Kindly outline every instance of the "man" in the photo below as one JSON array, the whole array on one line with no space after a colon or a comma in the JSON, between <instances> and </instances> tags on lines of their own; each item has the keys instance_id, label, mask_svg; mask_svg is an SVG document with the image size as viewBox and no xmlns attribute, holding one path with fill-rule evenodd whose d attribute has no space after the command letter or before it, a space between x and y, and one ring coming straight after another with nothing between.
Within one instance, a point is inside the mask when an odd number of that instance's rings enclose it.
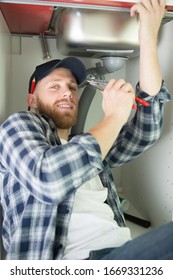
<instances>
[{"instance_id":1,"label":"man","mask_svg":"<svg viewBox=\"0 0 173 280\"><path fill-rule=\"evenodd\" d=\"M7 259L173 259L173 229L172 222L146 235L131 240L129 229L125 225L124 217L121 211L118 197L111 173L111 168L132 160L152 145L160 136L163 123L163 103L171 98L162 80L157 51L157 38L160 25L165 9L165 1L146 0L134 5L131 9L131 15L139 14L140 20L139 38L140 42L140 83L137 87L137 95L150 103L150 107L138 106L135 116L129 123L127 122L135 97L133 87L122 79L110 81L103 92L103 100L102 105L104 113L104 119L87 132L74 137L68 142L69 129L76 123L78 102L78 86L85 78L85 69L83 65L78 59L69 57L61 61L57 60L37 66L35 71L31 77L29 87L28 104L35 112L22 112L11 115L0 127L0 144L1 202L3 209L3 239Z\"/></svg>"}]
</instances>

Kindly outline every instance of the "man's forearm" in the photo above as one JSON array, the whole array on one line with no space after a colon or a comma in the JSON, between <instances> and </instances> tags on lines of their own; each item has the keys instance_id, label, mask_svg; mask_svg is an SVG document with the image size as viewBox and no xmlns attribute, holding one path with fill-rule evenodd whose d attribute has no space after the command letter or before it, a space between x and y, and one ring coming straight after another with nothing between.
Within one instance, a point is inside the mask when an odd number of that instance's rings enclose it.
<instances>
[{"instance_id":1,"label":"man's forearm","mask_svg":"<svg viewBox=\"0 0 173 280\"><path fill-rule=\"evenodd\" d=\"M98 143L100 147L102 155L102 159L104 159L107 154L112 146L118 135L124 123L123 120L116 118L117 119L110 117L106 117L99 123L91 129L88 132L94 136Z\"/></svg>"},{"instance_id":2,"label":"man's forearm","mask_svg":"<svg viewBox=\"0 0 173 280\"><path fill-rule=\"evenodd\" d=\"M139 32L140 54L140 88L147 93L152 96L156 95L159 91L161 86L162 80L162 75L159 62L158 53L157 42L158 38L158 34L163 16L165 12L165 0L141 0L140 2L131 7L131 16L136 16L134 15L139 14L140 21Z\"/></svg>"},{"instance_id":3,"label":"man's forearm","mask_svg":"<svg viewBox=\"0 0 173 280\"><path fill-rule=\"evenodd\" d=\"M140 88L144 91L150 95L154 96L155 95L159 92L161 86L162 80L162 75L158 56L157 45L154 45L156 46L150 44L147 48L146 45L140 47Z\"/></svg>"}]
</instances>

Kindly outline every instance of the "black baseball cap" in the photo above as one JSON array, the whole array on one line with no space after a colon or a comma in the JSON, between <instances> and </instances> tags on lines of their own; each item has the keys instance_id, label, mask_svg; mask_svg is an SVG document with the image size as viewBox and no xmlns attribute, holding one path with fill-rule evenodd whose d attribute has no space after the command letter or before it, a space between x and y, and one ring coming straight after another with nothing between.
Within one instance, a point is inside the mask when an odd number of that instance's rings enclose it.
<instances>
[{"instance_id":1,"label":"black baseball cap","mask_svg":"<svg viewBox=\"0 0 173 280\"><path fill-rule=\"evenodd\" d=\"M75 57L67 57L61 60L59 59L52 60L37 66L36 66L35 70L30 79L29 84L29 93L31 93L31 90L33 79L36 86L36 83L45 77L49 74L55 69L60 67L69 69L72 73L76 79L77 83L80 84L86 79L86 69L84 65L80 60Z\"/></svg>"}]
</instances>

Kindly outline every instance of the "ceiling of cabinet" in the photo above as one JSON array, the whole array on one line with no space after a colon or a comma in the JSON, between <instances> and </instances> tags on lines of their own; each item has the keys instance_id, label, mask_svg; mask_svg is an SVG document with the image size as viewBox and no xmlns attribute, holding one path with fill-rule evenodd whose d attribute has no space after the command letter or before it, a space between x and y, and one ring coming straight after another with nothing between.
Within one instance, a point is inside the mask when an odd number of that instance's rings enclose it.
<instances>
[{"instance_id":1,"label":"ceiling of cabinet","mask_svg":"<svg viewBox=\"0 0 173 280\"><path fill-rule=\"evenodd\" d=\"M26 1L28 0L11 1L7 1L3 0L5 1L1 1L0 6L1 11L6 21L10 31L12 34L16 34L35 35L44 34L48 36L50 35L54 35L54 30L50 29L50 24L54 11L59 7L81 7L85 8L96 9L96 8L105 10L110 9L115 9L119 8L128 9L137 1L132 1L102 0L72 0L66 1L58 0L60 1L54 0L41 0L33 1L35 0ZM169 12L173 12L173 5L167 5L167 9Z\"/></svg>"}]
</instances>

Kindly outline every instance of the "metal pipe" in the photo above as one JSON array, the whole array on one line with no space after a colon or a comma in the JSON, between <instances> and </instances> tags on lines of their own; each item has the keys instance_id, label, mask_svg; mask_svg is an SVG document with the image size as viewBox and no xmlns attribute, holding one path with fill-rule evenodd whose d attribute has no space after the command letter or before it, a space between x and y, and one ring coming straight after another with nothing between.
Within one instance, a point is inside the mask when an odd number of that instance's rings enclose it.
<instances>
[{"instance_id":1,"label":"metal pipe","mask_svg":"<svg viewBox=\"0 0 173 280\"><path fill-rule=\"evenodd\" d=\"M49 53L48 47L45 36L43 35L45 34L40 34L40 38L42 47L43 55L43 59L50 59L51 57Z\"/></svg>"}]
</instances>

